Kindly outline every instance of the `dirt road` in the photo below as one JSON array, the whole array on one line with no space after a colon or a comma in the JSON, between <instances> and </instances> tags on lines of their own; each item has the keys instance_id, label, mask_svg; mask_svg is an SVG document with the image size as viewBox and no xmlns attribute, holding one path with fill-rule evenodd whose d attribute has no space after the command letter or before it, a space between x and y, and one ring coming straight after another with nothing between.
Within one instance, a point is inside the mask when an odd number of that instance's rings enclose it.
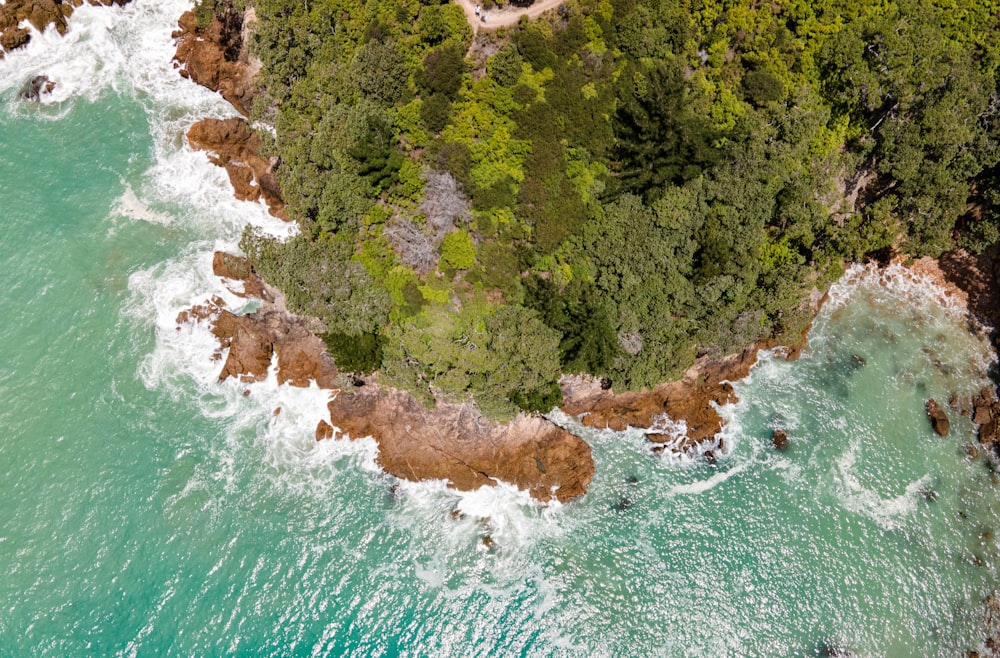
<instances>
[{"instance_id":1,"label":"dirt road","mask_svg":"<svg viewBox=\"0 0 1000 658\"><path fill-rule=\"evenodd\" d=\"M528 8L505 8L501 10L496 8L486 11L487 19L484 23L480 17L476 15L475 8L477 4L475 0L455 0L462 8L475 33L482 29L493 29L503 26L507 26L515 24L525 15L532 19L547 11L560 5L565 0L538 0Z\"/></svg>"}]
</instances>

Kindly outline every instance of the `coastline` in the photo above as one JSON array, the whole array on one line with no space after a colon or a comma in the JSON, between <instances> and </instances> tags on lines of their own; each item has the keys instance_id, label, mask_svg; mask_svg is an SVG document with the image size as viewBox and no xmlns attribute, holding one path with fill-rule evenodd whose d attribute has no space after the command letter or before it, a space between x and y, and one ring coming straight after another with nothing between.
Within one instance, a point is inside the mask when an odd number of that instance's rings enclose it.
<instances>
[{"instance_id":1,"label":"coastline","mask_svg":"<svg viewBox=\"0 0 1000 658\"><path fill-rule=\"evenodd\" d=\"M274 290L261 311L241 318L222 308L191 310L198 319L210 318L222 349L230 350L221 378L232 376L251 382L265 374L273 353L279 357L279 380L306 386L311 372L320 386L333 392L329 421L321 420L316 432L317 440L333 436L335 427L348 435L371 435L388 450L379 462L389 473L408 479L446 479L459 489L470 489L499 480L510 481L544 502L554 495L562 502L585 492L594 468L588 445L543 418L522 416L504 427L484 420L471 405L438 404L434 410L426 410L407 393L379 386L372 377L363 389L346 384L334 385L336 369L319 339L310 333L310 348L302 348L308 322L273 306ZM773 339L758 341L741 352L718 359L699 358L678 381L664 382L650 390L617 394L594 376L563 376L560 381L564 399L560 410L590 427L620 431L630 427L644 431L656 454L664 451L710 459L727 448L719 437L724 423L716 408L737 401L731 383L745 378L756 364L758 351L774 349L785 359L796 360L807 344L810 321L792 345L781 345ZM247 52L243 39L254 17L226 15L224 22L213 16L210 27L201 29L189 11L179 21L176 58L181 75L220 93L245 115L252 98L253 76L260 67ZM191 126L187 139L194 148L210 151L209 160L227 170L237 198L266 201L272 214L286 220L274 171L278 162L260 157L260 140L249 133L245 119L207 120ZM985 278L993 263L960 251L947 253L941 260L919 258L908 269L940 286L948 297L970 313L970 331L1000 316L1000 309ZM557 437L555 453L575 454L582 462L574 466L566 462L556 476L544 465L551 461L550 437ZM445 429L449 437L440 445L426 432L411 433L414 427ZM827 295L815 289L809 302L812 319L816 317ZM492 459L479 453L483 445L493 446ZM524 462L527 467L506 468L513 456L514 462ZM232 272L215 271L221 278L234 278ZM253 283L254 290L266 290L260 283Z\"/></svg>"}]
</instances>

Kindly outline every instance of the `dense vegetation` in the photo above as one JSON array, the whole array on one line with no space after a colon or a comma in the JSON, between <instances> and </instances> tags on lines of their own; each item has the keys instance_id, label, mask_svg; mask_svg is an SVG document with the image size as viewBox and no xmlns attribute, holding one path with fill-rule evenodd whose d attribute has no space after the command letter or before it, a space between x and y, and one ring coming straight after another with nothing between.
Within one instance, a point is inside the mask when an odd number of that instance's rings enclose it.
<instances>
[{"instance_id":1,"label":"dense vegetation","mask_svg":"<svg viewBox=\"0 0 1000 658\"><path fill-rule=\"evenodd\" d=\"M547 18L474 39L459 6L431 0L252 0L259 21L251 48L264 64L254 118L275 128L268 147L282 158L279 172L289 210L302 232L285 245L248 233L242 245L265 279L287 291L291 309L322 319L331 351L344 368L381 369L385 379L427 399L474 399L493 417L549 408L560 398L555 382L563 371L611 377L619 390L649 386L677 375L699 354L722 355L760 338L798 332L807 320L806 291L840 272L844 262L891 249L914 255L936 255L958 244L979 251L998 239L994 180L998 174L998 6L981 0L570 0Z\"/></svg>"}]
</instances>

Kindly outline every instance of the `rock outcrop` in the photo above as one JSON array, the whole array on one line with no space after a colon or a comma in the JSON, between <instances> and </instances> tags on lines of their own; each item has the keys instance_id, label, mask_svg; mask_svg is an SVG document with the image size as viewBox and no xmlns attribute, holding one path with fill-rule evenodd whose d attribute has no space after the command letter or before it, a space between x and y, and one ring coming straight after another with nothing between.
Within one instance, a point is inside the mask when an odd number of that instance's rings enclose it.
<instances>
[{"instance_id":1,"label":"rock outcrop","mask_svg":"<svg viewBox=\"0 0 1000 658\"><path fill-rule=\"evenodd\" d=\"M651 390L616 394L609 388L604 388L598 379L575 377L564 377L561 383L564 396L563 411L569 415L582 416L581 420L585 426L621 431L629 427L654 430L645 435L651 442L681 453L688 453L701 444L712 443L724 424L715 407L738 401L729 382L745 378L756 361L758 350L777 347L772 341L763 341L737 355L731 355L718 360L712 360L702 357L686 372L681 380L662 384ZM676 435L654 431L665 416L674 421L685 421L687 434L679 439ZM801 351L801 344L785 350L785 358L796 359Z\"/></svg>"},{"instance_id":2,"label":"rock outcrop","mask_svg":"<svg viewBox=\"0 0 1000 658\"><path fill-rule=\"evenodd\" d=\"M983 448L995 455L1000 454L1000 403L997 399L996 390L994 386L988 386L972 399L972 422L978 426L978 439Z\"/></svg>"},{"instance_id":3,"label":"rock outcrop","mask_svg":"<svg viewBox=\"0 0 1000 658\"><path fill-rule=\"evenodd\" d=\"M272 215L284 219L284 203L281 197L280 187L274 173L279 162L277 157L265 158L260 155L261 143L259 136L251 131L246 120L237 116L227 119L207 118L197 122L188 130L187 137L192 148L208 151L210 162L225 168L238 199L252 201L262 200L267 204Z\"/></svg>"},{"instance_id":4,"label":"rock outcrop","mask_svg":"<svg viewBox=\"0 0 1000 658\"><path fill-rule=\"evenodd\" d=\"M408 480L445 479L456 489L469 490L501 481L512 483L543 502L555 499L565 502L585 492L594 473L594 464L588 443L540 417L520 415L508 423L495 423L483 418L473 405L440 404L433 410L426 408L410 394L402 391L369 385L353 392L340 392L329 404L331 423L353 437L373 436L379 447L378 463L389 473ZM325 429L321 421L317 436Z\"/></svg>"},{"instance_id":5,"label":"rock outcrop","mask_svg":"<svg viewBox=\"0 0 1000 658\"><path fill-rule=\"evenodd\" d=\"M213 91L217 91L241 113L245 116L249 116L256 87L255 78L260 69L261 63L251 56L246 46L248 30L256 19L252 9L244 11L237 9L233 2L226 0L218 3L215 12L202 18L202 23L193 11L185 12L179 19L179 29L171 35L177 40L177 48L174 59L181 75Z\"/></svg>"},{"instance_id":6,"label":"rock outcrop","mask_svg":"<svg viewBox=\"0 0 1000 658\"><path fill-rule=\"evenodd\" d=\"M266 302L259 311L242 316L231 312L219 296L179 314L177 323L208 322L219 341L218 359L225 358L218 377L250 382L263 380L276 358L278 382L307 387L311 380L337 394L329 404L330 420L320 420L315 433L317 441L334 437L334 426L353 437L373 436L379 446L379 462L388 473L409 480L444 479L463 491L502 481L512 483L541 501L566 501L585 493L595 469L589 445L542 417L521 415L507 424L494 423L483 418L474 406L441 404L431 411L406 392L380 386L371 381L344 391L337 388L337 370L322 341L307 330L304 321L284 311L277 296L261 282L246 259L216 251L213 258L213 271L237 295L258 297Z\"/></svg>"},{"instance_id":7,"label":"rock outcrop","mask_svg":"<svg viewBox=\"0 0 1000 658\"><path fill-rule=\"evenodd\" d=\"M29 22L37 31L42 32L51 24L61 36L68 30L67 19L73 12L75 8L84 4L84 0L6 0L0 7L0 59L6 53L30 43L31 35L30 31L19 26L25 21ZM131 0L86 0L87 4L109 6L114 5L121 6L127 4Z\"/></svg>"},{"instance_id":8,"label":"rock outcrop","mask_svg":"<svg viewBox=\"0 0 1000 658\"><path fill-rule=\"evenodd\" d=\"M932 397L926 404L926 412L932 428L938 435L944 437L948 435L950 431L950 422L946 413Z\"/></svg>"}]
</instances>

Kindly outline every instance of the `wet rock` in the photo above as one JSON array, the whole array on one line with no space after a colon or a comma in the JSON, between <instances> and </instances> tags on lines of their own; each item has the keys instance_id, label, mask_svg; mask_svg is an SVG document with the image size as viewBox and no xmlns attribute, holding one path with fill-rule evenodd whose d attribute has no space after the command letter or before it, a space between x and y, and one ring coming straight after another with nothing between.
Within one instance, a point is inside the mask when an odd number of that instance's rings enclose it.
<instances>
[{"instance_id":1,"label":"wet rock","mask_svg":"<svg viewBox=\"0 0 1000 658\"><path fill-rule=\"evenodd\" d=\"M481 543L486 549L491 551L495 549L497 546L496 542L494 541L492 537L487 535L481 539Z\"/></svg>"},{"instance_id":2,"label":"wet rock","mask_svg":"<svg viewBox=\"0 0 1000 658\"><path fill-rule=\"evenodd\" d=\"M280 407L276 407L273 412L273 416L277 416L281 414L282 410L282 408Z\"/></svg>"},{"instance_id":3,"label":"wet rock","mask_svg":"<svg viewBox=\"0 0 1000 658\"><path fill-rule=\"evenodd\" d=\"M46 75L37 75L27 82L22 88L19 94L20 98L28 101L35 102L39 101L42 94L50 94L55 87L55 82L51 81Z\"/></svg>"},{"instance_id":4,"label":"wet rock","mask_svg":"<svg viewBox=\"0 0 1000 658\"><path fill-rule=\"evenodd\" d=\"M950 431L950 423L948 418L944 411L936 402L932 397L926 404L926 411L933 430L940 436L944 437L948 435Z\"/></svg>"},{"instance_id":5,"label":"wet rock","mask_svg":"<svg viewBox=\"0 0 1000 658\"><path fill-rule=\"evenodd\" d=\"M216 250L213 255L213 272L222 279L242 283L241 290L226 283L229 290L240 297L261 299L265 301L273 301L273 296L256 273L248 260L242 257Z\"/></svg>"},{"instance_id":6,"label":"wet rock","mask_svg":"<svg viewBox=\"0 0 1000 658\"><path fill-rule=\"evenodd\" d=\"M639 480L638 480L637 476L633 475L627 478L626 482L631 485L633 485L638 484Z\"/></svg>"},{"instance_id":7,"label":"wet rock","mask_svg":"<svg viewBox=\"0 0 1000 658\"><path fill-rule=\"evenodd\" d=\"M333 438L334 433L334 429L326 420L320 420L316 428L315 437L316 441L320 441Z\"/></svg>"},{"instance_id":8,"label":"wet rock","mask_svg":"<svg viewBox=\"0 0 1000 658\"><path fill-rule=\"evenodd\" d=\"M465 519L466 515L461 510L456 508L456 509L452 511L449 515L451 519L456 521Z\"/></svg>"},{"instance_id":9,"label":"wet rock","mask_svg":"<svg viewBox=\"0 0 1000 658\"><path fill-rule=\"evenodd\" d=\"M564 400L561 410L572 416L581 416L581 422L589 427L622 431L629 427L651 429L665 415L674 420L686 424L686 437L679 441L673 435L651 432L646 435L651 442L669 444L653 449L657 455L668 449L678 454L691 454L697 446L712 443L722 427L723 422L715 407L738 401L730 383L745 378L756 361L758 350L780 348L774 340L764 340L739 353L716 360L702 355L680 380L662 384L651 390L615 394L598 379L579 376L565 376L560 381ZM808 327L804 327L797 343L784 350L785 358L792 360L798 357L804 344Z\"/></svg>"},{"instance_id":10,"label":"wet rock","mask_svg":"<svg viewBox=\"0 0 1000 658\"><path fill-rule=\"evenodd\" d=\"M867 365L867 361L861 356L856 354L852 354L852 360L857 366L862 367Z\"/></svg>"},{"instance_id":11,"label":"wet rock","mask_svg":"<svg viewBox=\"0 0 1000 658\"><path fill-rule=\"evenodd\" d=\"M787 450L789 446L789 442L787 432L783 429L775 429L772 433L772 444L775 449L781 451Z\"/></svg>"},{"instance_id":12,"label":"wet rock","mask_svg":"<svg viewBox=\"0 0 1000 658\"><path fill-rule=\"evenodd\" d=\"M179 29L172 34L178 45L174 57L180 75L220 94L245 116L249 116L256 88L254 78L261 68L261 63L252 56L247 47L248 30L256 18L252 8L244 11L237 8L233 0L219 0L210 22L201 26L192 11L185 12L179 19Z\"/></svg>"},{"instance_id":13,"label":"wet rock","mask_svg":"<svg viewBox=\"0 0 1000 658\"><path fill-rule=\"evenodd\" d=\"M30 42L31 34L27 29L12 25L0 32L0 46L3 52L9 52L25 46Z\"/></svg>"},{"instance_id":14,"label":"wet rock","mask_svg":"<svg viewBox=\"0 0 1000 658\"><path fill-rule=\"evenodd\" d=\"M717 458L715 452L711 450L703 452L703 458L706 463L710 466L715 466L717 463Z\"/></svg>"},{"instance_id":15,"label":"wet rock","mask_svg":"<svg viewBox=\"0 0 1000 658\"><path fill-rule=\"evenodd\" d=\"M971 443L966 443L963 447L966 457L971 460L976 460L979 456L979 450Z\"/></svg>"},{"instance_id":16,"label":"wet rock","mask_svg":"<svg viewBox=\"0 0 1000 658\"><path fill-rule=\"evenodd\" d=\"M935 502L938 498L939 494L935 491L931 489L920 489L919 494L928 502Z\"/></svg>"},{"instance_id":17,"label":"wet rock","mask_svg":"<svg viewBox=\"0 0 1000 658\"><path fill-rule=\"evenodd\" d=\"M363 388L340 392L328 405L332 423L351 437L373 436L379 447L378 463L389 473L407 480L443 479L460 490L472 490L484 485L493 486L497 480L512 483L543 502L555 499L565 502L584 493L593 476L594 465L589 444L541 417L522 415L507 423L500 424L485 419L475 406L440 403L433 409L428 409L406 392L374 385L370 382Z\"/></svg>"},{"instance_id":18,"label":"wet rock","mask_svg":"<svg viewBox=\"0 0 1000 658\"><path fill-rule=\"evenodd\" d=\"M261 144L259 136L251 131L246 120L239 117L224 119L207 118L197 122L187 132L188 143L195 149L208 151L210 162L226 169L236 197L241 200L254 201L263 200L267 205L271 214L282 219L286 219L280 188L275 172L279 162L276 157L265 158L260 154Z\"/></svg>"}]
</instances>

